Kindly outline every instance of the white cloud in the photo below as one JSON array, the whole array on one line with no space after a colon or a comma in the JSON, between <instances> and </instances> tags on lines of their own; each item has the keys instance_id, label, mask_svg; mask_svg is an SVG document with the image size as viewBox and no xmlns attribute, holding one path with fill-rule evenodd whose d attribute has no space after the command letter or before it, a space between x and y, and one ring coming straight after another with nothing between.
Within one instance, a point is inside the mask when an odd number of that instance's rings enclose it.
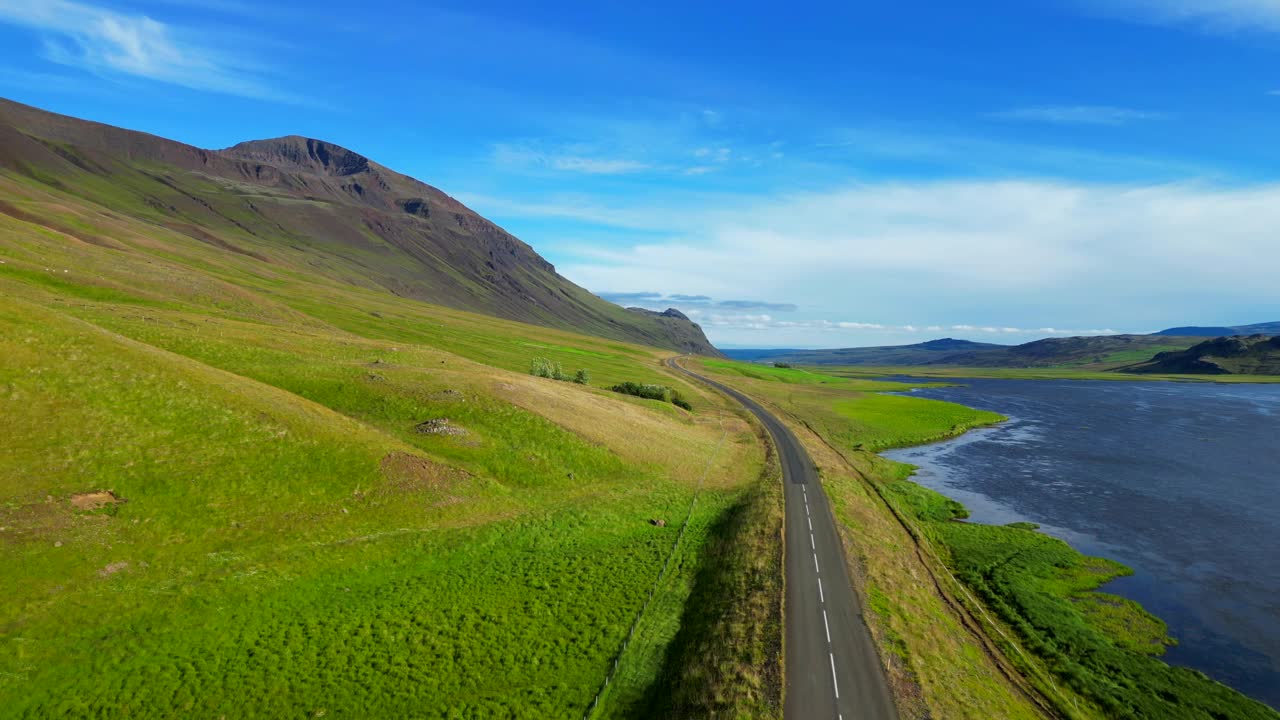
<instances>
[{"instance_id":1,"label":"white cloud","mask_svg":"<svg viewBox=\"0 0 1280 720\"><path fill-rule=\"evenodd\" d=\"M0 0L0 22L30 28L40 33L44 57L53 62L102 74L128 75L195 89L266 99L298 101L270 87L262 77L262 69L247 58L242 49L234 52L219 49L212 44L208 33L169 25L142 14L130 14L69 0Z\"/></svg>"},{"instance_id":2,"label":"white cloud","mask_svg":"<svg viewBox=\"0 0 1280 720\"><path fill-rule=\"evenodd\" d=\"M1164 24L1193 24L1214 31L1260 30L1270 32L1280 32L1280 1L1274 0L1077 0L1086 8L1100 14L1133 18L1140 21Z\"/></svg>"},{"instance_id":3,"label":"white cloud","mask_svg":"<svg viewBox=\"0 0 1280 720\"><path fill-rule=\"evenodd\" d=\"M579 157L568 156L549 158L549 164L556 169L561 170L591 174L618 174L636 172L649 168L647 164L641 162L629 160Z\"/></svg>"},{"instance_id":4,"label":"white cloud","mask_svg":"<svg viewBox=\"0 0 1280 720\"><path fill-rule=\"evenodd\" d=\"M943 327L996 336L1015 333L1086 334L1069 328L1161 327L1204 316L1205 312L1241 314L1241 323L1280 312L1280 252L1276 251L1275 227L1280 227L1280 185L1222 187L1198 183L1133 185L1030 181L956 181L864 184L793 196L720 198L721 207L634 207L597 216L641 223L669 238L611 248L584 248L559 266L566 276L588 287L766 298L785 298L804 310L785 327L823 317L837 322L841 309L854 308L868 328ZM965 323L965 317L988 317L997 322Z\"/></svg>"},{"instance_id":5,"label":"white cloud","mask_svg":"<svg viewBox=\"0 0 1280 720\"><path fill-rule=\"evenodd\" d=\"M1107 328L1081 329L1060 329L1048 327L1033 328L982 326L970 324L917 326L912 324L898 325L852 321L808 320L779 320L769 315L704 313L695 309L684 311L696 321L710 328L748 329L752 330L793 329L827 332L858 331L873 332L879 335L891 334L938 333L952 332L969 335L981 334L996 335L1050 336L1089 336L1121 334L1118 330Z\"/></svg>"},{"instance_id":6,"label":"white cloud","mask_svg":"<svg viewBox=\"0 0 1280 720\"><path fill-rule=\"evenodd\" d=\"M1067 125L1091 125L1120 126L1136 121L1156 119L1162 117L1160 114L1119 107L1079 105L1081 106L1042 106L1021 108L991 114L991 117L1004 120L1038 122Z\"/></svg>"},{"instance_id":7,"label":"white cloud","mask_svg":"<svg viewBox=\"0 0 1280 720\"><path fill-rule=\"evenodd\" d=\"M492 157L497 164L507 167L539 168L586 174L614 175L640 172L651 168L649 164L634 160L618 158L595 157L576 153L576 148L545 150L519 145L501 143L493 146Z\"/></svg>"}]
</instances>

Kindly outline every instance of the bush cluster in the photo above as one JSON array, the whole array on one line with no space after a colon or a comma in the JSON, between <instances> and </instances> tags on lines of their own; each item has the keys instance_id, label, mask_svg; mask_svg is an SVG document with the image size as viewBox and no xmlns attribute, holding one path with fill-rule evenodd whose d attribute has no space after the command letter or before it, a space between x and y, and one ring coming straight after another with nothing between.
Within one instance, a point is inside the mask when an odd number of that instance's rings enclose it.
<instances>
[{"instance_id":1,"label":"bush cluster","mask_svg":"<svg viewBox=\"0 0 1280 720\"><path fill-rule=\"evenodd\" d=\"M586 369L579 369L571 376L567 375L559 362L554 362L546 358L536 357L531 361L530 375L562 381L570 381L576 384L587 385L590 381L590 372Z\"/></svg>"},{"instance_id":2,"label":"bush cluster","mask_svg":"<svg viewBox=\"0 0 1280 720\"><path fill-rule=\"evenodd\" d=\"M688 411L692 411L693 407L682 395L677 389L653 384L644 384L628 381L610 387L612 391L624 394L671 403Z\"/></svg>"},{"instance_id":3,"label":"bush cluster","mask_svg":"<svg viewBox=\"0 0 1280 720\"><path fill-rule=\"evenodd\" d=\"M774 362L773 365L774 368L785 369L789 369L793 367L790 363L782 362Z\"/></svg>"}]
</instances>

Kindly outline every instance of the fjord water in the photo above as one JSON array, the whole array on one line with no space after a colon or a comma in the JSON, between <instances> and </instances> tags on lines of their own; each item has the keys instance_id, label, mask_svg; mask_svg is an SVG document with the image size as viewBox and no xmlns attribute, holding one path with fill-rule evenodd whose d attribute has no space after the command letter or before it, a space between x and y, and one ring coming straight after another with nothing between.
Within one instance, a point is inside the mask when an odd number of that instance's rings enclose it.
<instances>
[{"instance_id":1,"label":"fjord water","mask_svg":"<svg viewBox=\"0 0 1280 720\"><path fill-rule=\"evenodd\" d=\"M1030 520L1085 553L1112 558L1133 568L1136 574L1109 583L1102 590L1132 598L1166 621L1177 644L1163 656L1169 663L1193 667L1274 707L1280 707L1280 385L1218 385L1194 383L972 379L959 386L915 390L915 394L1002 413L1011 421L942 443L884 453L887 457L920 466L916 481L966 504L972 521L999 524Z\"/></svg>"}]
</instances>

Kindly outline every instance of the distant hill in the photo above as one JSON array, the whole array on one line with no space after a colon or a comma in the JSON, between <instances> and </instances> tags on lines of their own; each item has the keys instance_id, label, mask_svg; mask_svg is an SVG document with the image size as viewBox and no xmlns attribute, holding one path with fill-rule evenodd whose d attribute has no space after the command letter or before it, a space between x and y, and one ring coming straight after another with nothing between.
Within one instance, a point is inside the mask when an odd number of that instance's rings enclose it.
<instances>
[{"instance_id":1,"label":"distant hill","mask_svg":"<svg viewBox=\"0 0 1280 720\"><path fill-rule=\"evenodd\" d=\"M259 262L264 273L302 273L491 316L686 352L718 354L697 326L686 318L627 311L568 281L529 246L438 189L383 166L355 152L320 140L295 136L245 142L223 150L206 150L150 135L60 115L0 99L0 172L59 192L92 210L122 215ZM0 197L0 214L41 225L84 242L113 246L112 239L59 220L56 208L41 214Z\"/></svg>"},{"instance_id":2,"label":"distant hill","mask_svg":"<svg viewBox=\"0 0 1280 720\"><path fill-rule=\"evenodd\" d=\"M1183 351L1163 352L1158 354L1150 361L1134 366L1124 368L1125 372L1180 374L1239 374L1280 375L1280 336L1257 335L1222 337L1203 342Z\"/></svg>"},{"instance_id":3,"label":"distant hill","mask_svg":"<svg viewBox=\"0 0 1280 720\"><path fill-rule=\"evenodd\" d=\"M1156 335L1191 337L1216 337L1240 335L1244 336L1260 334L1267 335L1280 335L1280 321L1240 326L1191 326L1171 328L1157 332Z\"/></svg>"},{"instance_id":4,"label":"distant hill","mask_svg":"<svg viewBox=\"0 0 1280 720\"><path fill-rule=\"evenodd\" d=\"M807 351L798 349L748 349L744 348L732 349L723 349L722 347L721 352L728 357L737 360L752 362L765 360L776 357L781 357Z\"/></svg>"},{"instance_id":5,"label":"distant hill","mask_svg":"<svg viewBox=\"0 0 1280 720\"><path fill-rule=\"evenodd\" d=\"M1193 345L1196 339L1146 335L1117 335L1111 336L1052 338L1011 346L974 342L947 338L910 345L826 350L780 351L774 355L756 356L754 360L816 365L915 366L1003 367L1022 368L1081 365L1118 366L1150 359L1156 352L1184 349Z\"/></svg>"},{"instance_id":6,"label":"distant hill","mask_svg":"<svg viewBox=\"0 0 1280 720\"><path fill-rule=\"evenodd\" d=\"M1007 348L1000 345L945 338L912 345L821 350L766 350L728 351L731 358L759 361L814 365L921 365L936 364L940 361L955 354Z\"/></svg>"}]
</instances>

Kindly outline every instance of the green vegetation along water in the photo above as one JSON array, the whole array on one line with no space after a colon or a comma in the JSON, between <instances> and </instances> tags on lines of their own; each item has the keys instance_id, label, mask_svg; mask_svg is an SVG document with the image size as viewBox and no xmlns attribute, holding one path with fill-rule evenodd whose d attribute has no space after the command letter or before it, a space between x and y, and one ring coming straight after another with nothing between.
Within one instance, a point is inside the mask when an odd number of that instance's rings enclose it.
<instances>
[{"instance_id":1,"label":"green vegetation along water","mask_svg":"<svg viewBox=\"0 0 1280 720\"><path fill-rule=\"evenodd\" d=\"M889 457L922 466L916 480L964 502L981 522L1031 521L1089 553L1110 557L1134 569L1103 588L1114 595L1102 604L1084 588L1072 590L1076 606L1126 649L1160 651L1167 662L1195 668L1274 705L1280 704L1280 614L1274 601L1280 589L1280 570L1273 555L1280 538L1280 509L1273 486L1274 468L1280 459L1280 388L1267 386L1059 381L971 380L964 385L916 390L915 395L955 401L1011 415L1009 424L936 445L897 451ZM1060 648L1091 647L1078 639L1058 640L1056 628L1065 627L1052 607L1024 601L1017 595L1038 581L1026 562L1037 555L1063 567L1073 566L1064 544L1040 534L968 524L944 523L937 530L973 583L994 599L1042 616L1046 635ZM1120 661L1091 650L1087 662L1073 658L1072 665L1098 666L1098 675L1150 667L1139 674L1160 698L1149 712L1175 713L1160 703L1183 694L1161 686L1166 680L1188 689L1205 685L1189 670L1161 671L1153 660ZM1136 599L1167 622L1178 644L1162 649L1157 626L1129 610ZM1235 708L1227 717L1251 716L1244 708L1211 695L1206 707ZM1091 570L1099 581L1113 576L1117 565L1109 562Z\"/></svg>"}]
</instances>

